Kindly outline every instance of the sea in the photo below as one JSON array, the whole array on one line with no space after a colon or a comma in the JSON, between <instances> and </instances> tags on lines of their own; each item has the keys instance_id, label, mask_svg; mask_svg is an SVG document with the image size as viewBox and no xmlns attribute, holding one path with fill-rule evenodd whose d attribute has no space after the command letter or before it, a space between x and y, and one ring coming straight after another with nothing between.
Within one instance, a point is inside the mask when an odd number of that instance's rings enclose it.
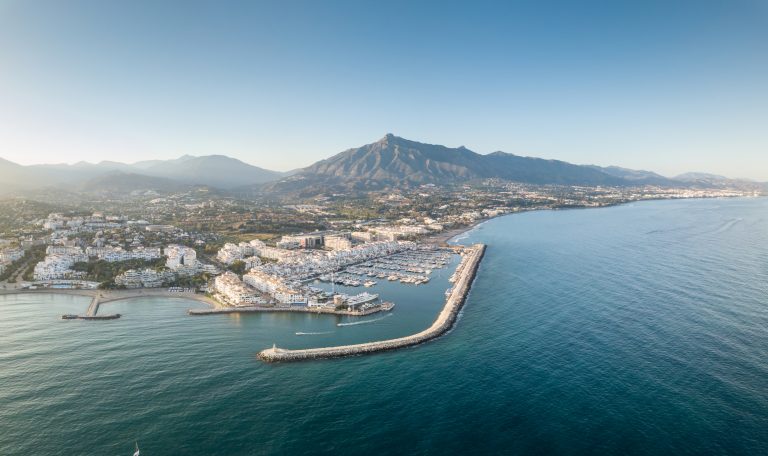
<instances>
[{"instance_id":1,"label":"sea","mask_svg":"<svg viewBox=\"0 0 768 456\"><path fill-rule=\"evenodd\" d=\"M296 348L350 343L408 334L429 326L442 304L450 270L436 271L428 285L400 287L381 282L374 291L397 303L393 312L355 319L323 315L263 314L188 316L186 310L202 304L179 299L140 298L103 305L102 312L120 312L124 317L110 321L69 321L58 318L65 313L83 313L89 298L53 294L0 296L0 455L132 455L138 442L142 455L520 455L768 454L768 198L651 201L594 209L526 212L492 219L454 241L464 243L486 242L488 249L456 327L435 341L403 350L349 358L269 365L255 358L259 350L273 346Z\"/></svg>"}]
</instances>

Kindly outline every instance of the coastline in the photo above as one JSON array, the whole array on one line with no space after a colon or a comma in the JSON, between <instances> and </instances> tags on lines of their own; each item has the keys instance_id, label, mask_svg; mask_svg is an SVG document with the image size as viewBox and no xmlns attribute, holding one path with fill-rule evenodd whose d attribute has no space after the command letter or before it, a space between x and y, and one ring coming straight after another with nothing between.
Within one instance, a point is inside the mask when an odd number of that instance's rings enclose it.
<instances>
[{"instance_id":1,"label":"coastline","mask_svg":"<svg viewBox=\"0 0 768 456\"><path fill-rule=\"evenodd\" d=\"M251 307L241 308L228 306L209 296L192 292L172 292L165 288L148 288L111 290L52 288L29 289L15 288L0 289L0 296L18 294L53 294L74 295L91 297L92 301L85 314L79 315L65 315L64 318L73 319L105 320L119 318L120 314L108 315L97 315L100 305L120 300L126 300L144 297L155 297L173 299L184 299L204 303L208 308L193 308L188 310L188 315L204 315L238 313L294 313L339 314L351 316L362 316L383 311L378 309L363 313L343 312L334 312L311 309L271 307ZM576 207L534 208L502 214L477 220L467 225L451 229L424 237L420 241L456 248L466 248L459 245L451 245L450 241L455 241L485 223L497 218L535 211L546 210L556 211L561 210L602 209L636 203L695 199L696 200L754 198L762 196L735 197L661 198L627 201L595 207Z\"/></svg>"},{"instance_id":2,"label":"coastline","mask_svg":"<svg viewBox=\"0 0 768 456\"><path fill-rule=\"evenodd\" d=\"M768 195L760 195L756 196L715 196L711 197L703 196L687 198L674 197L666 198L655 198L625 201L602 205L603 206L581 206L546 208L538 208L523 209L515 211L480 219L461 227L453 228L427 236L422 239L425 242L430 242L438 244L448 244L451 240L469 232L481 225L492 220L499 218L532 212L541 211L585 210L596 209L604 209L638 203L669 201L692 200L700 200L737 199L768 198Z\"/></svg>"},{"instance_id":3,"label":"coastline","mask_svg":"<svg viewBox=\"0 0 768 456\"><path fill-rule=\"evenodd\" d=\"M443 232L433 234L422 239L427 243L435 243L439 245L448 244L453 239L467 233L482 224L495 218L515 214L513 213L505 214L481 219L473 222L468 225L443 231Z\"/></svg>"}]
</instances>

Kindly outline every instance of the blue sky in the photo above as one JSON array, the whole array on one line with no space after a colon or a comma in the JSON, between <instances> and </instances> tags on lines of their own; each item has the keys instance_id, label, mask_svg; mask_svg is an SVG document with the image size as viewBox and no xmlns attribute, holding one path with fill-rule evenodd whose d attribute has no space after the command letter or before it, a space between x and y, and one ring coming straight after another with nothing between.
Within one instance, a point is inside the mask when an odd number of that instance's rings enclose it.
<instances>
[{"instance_id":1,"label":"blue sky","mask_svg":"<svg viewBox=\"0 0 768 456\"><path fill-rule=\"evenodd\" d=\"M270 2L86 1L0 0L0 157L22 163L116 160L126 162L183 155L227 154L262 167L288 171L351 147L375 141L388 132L411 139L453 146L463 145L482 154L497 150L576 162L650 169L669 175L690 170L768 180L768 2L762 0L597 2L587 1L430 2L426 1Z\"/></svg>"}]
</instances>

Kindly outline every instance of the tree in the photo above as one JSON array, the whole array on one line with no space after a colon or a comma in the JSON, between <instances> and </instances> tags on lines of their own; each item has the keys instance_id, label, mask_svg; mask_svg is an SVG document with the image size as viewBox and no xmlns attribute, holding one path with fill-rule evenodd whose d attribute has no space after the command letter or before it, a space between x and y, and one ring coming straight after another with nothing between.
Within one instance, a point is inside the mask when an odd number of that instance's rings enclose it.
<instances>
[{"instance_id":1,"label":"tree","mask_svg":"<svg viewBox=\"0 0 768 456\"><path fill-rule=\"evenodd\" d=\"M228 269L236 274L241 275L245 273L246 265L244 261L240 260L235 260L228 268Z\"/></svg>"}]
</instances>

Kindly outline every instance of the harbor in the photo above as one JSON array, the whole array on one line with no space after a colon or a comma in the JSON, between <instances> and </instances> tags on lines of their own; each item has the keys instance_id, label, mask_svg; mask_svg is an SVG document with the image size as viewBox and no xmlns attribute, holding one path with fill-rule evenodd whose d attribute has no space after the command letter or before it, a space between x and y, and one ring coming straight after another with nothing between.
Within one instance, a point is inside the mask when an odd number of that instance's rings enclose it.
<instances>
[{"instance_id":1,"label":"harbor","mask_svg":"<svg viewBox=\"0 0 768 456\"><path fill-rule=\"evenodd\" d=\"M486 248L485 244L476 244L470 247L458 248L463 256L454 276L455 280L450 292L447 297L443 309L430 327L418 333L404 337L374 342L342 346L292 350L279 348L275 345L258 353L257 357L264 362L284 362L343 357L359 355L391 350L417 345L439 337L453 327L466 299Z\"/></svg>"}]
</instances>

